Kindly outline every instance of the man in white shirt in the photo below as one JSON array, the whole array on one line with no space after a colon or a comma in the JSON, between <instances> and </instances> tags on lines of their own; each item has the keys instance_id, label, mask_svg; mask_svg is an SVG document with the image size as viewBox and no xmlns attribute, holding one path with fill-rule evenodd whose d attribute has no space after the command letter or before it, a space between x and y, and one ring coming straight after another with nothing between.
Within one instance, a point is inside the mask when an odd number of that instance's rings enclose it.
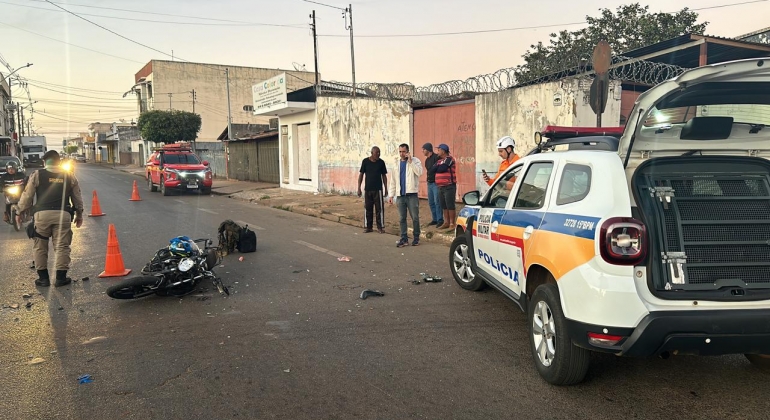
<instances>
[{"instance_id":1,"label":"man in white shirt","mask_svg":"<svg viewBox=\"0 0 770 420\"><path fill-rule=\"evenodd\" d=\"M392 204L395 197L397 203L400 217L400 232L401 238L397 243L397 247L403 247L409 245L406 216L408 210L413 222L413 239L412 246L419 246L420 227L419 218L419 200L418 195L419 179L422 173L422 165L419 159L410 155L408 144L401 144L399 147L399 158L396 159L395 166L389 187L389 203Z\"/></svg>"}]
</instances>

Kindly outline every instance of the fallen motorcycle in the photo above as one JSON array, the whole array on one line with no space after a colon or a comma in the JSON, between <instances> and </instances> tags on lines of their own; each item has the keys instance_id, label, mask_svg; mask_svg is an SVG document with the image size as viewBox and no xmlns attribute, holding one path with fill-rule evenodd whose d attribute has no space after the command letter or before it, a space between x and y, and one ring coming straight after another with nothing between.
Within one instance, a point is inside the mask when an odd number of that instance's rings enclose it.
<instances>
[{"instance_id":1,"label":"fallen motorcycle","mask_svg":"<svg viewBox=\"0 0 770 420\"><path fill-rule=\"evenodd\" d=\"M192 240L184 235L171 240L170 245L157 251L149 263L141 270L142 276L127 279L108 288L106 294L115 299L137 299L154 294L162 296L169 296L180 297L193 292L201 281L210 280L221 294L229 295L229 290L216 275L213 270L220 263L221 259L218 247L212 246L213 242L209 239L202 239ZM204 242L203 250L197 245Z\"/></svg>"}]
</instances>

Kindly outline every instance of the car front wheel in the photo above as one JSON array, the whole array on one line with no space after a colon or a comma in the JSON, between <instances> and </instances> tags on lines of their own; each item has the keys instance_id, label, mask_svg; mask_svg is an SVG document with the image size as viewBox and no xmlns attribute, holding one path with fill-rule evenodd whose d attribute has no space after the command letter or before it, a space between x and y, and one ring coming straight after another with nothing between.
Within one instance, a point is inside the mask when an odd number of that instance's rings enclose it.
<instances>
[{"instance_id":1,"label":"car front wheel","mask_svg":"<svg viewBox=\"0 0 770 420\"><path fill-rule=\"evenodd\" d=\"M147 177L148 184L148 188L150 192L155 192L159 189L156 188L158 187L154 185L150 176Z\"/></svg>"},{"instance_id":2,"label":"car front wheel","mask_svg":"<svg viewBox=\"0 0 770 420\"><path fill-rule=\"evenodd\" d=\"M460 287L467 290L476 291L483 290L486 286L486 282L473 272L471 261L472 255L465 236L462 235L455 238L450 247L449 258L450 267L454 278Z\"/></svg>"},{"instance_id":3,"label":"car front wheel","mask_svg":"<svg viewBox=\"0 0 770 420\"><path fill-rule=\"evenodd\" d=\"M581 382L584 378L588 370L590 359L590 351L573 344L567 332L566 321L561 308L558 287L554 284L548 283L539 286L535 291L529 304L530 346L536 369L545 380L554 385L571 385Z\"/></svg>"}]
</instances>

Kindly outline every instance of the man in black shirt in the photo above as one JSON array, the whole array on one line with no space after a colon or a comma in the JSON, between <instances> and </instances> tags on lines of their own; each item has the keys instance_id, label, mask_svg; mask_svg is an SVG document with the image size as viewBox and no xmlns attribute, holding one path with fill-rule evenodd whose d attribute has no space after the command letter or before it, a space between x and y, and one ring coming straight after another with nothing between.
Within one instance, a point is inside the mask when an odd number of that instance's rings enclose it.
<instances>
[{"instance_id":1,"label":"man in black shirt","mask_svg":"<svg viewBox=\"0 0 770 420\"><path fill-rule=\"evenodd\" d=\"M385 163L380 157L380 151L379 147L375 146L371 150L371 156L363 160L362 163L358 180L358 197L362 196L361 184L365 175L366 181L364 189L365 193L365 228L364 233L368 233L373 231L373 211L376 207L376 216L377 226L379 233L384 233L384 202L383 198L384 186L387 186L387 171Z\"/></svg>"},{"instance_id":2,"label":"man in black shirt","mask_svg":"<svg viewBox=\"0 0 770 420\"><path fill-rule=\"evenodd\" d=\"M425 143L423 146L423 153L426 158L425 164L427 175L427 186L429 207L431 211L432 220L427 226L439 226L444 224L443 213L440 207L439 196L439 188L435 183L436 163L439 159L438 155L432 151L435 151L431 143Z\"/></svg>"}]
</instances>

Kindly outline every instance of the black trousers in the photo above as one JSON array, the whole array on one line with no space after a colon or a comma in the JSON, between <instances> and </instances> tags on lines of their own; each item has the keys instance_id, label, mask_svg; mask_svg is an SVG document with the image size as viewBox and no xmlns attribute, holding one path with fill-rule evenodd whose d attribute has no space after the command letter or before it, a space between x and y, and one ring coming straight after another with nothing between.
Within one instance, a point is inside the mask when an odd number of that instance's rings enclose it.
<instances>
[{"instance_id":1,"label":"black trousers","mask_svg":"<svg viewBox=\"0 0 770 420\"><path fill-rule=\"evenodd\" d=\"M373 221L376 220L376 225L378 229L384 229L384 205L383 192L379 190L377 191L365 191L364 195L365 197L365 218L364 220L365 228L369 229L373 229ZM376 219L374 216L376 210Z\"/></svg>"}]
</instances>

